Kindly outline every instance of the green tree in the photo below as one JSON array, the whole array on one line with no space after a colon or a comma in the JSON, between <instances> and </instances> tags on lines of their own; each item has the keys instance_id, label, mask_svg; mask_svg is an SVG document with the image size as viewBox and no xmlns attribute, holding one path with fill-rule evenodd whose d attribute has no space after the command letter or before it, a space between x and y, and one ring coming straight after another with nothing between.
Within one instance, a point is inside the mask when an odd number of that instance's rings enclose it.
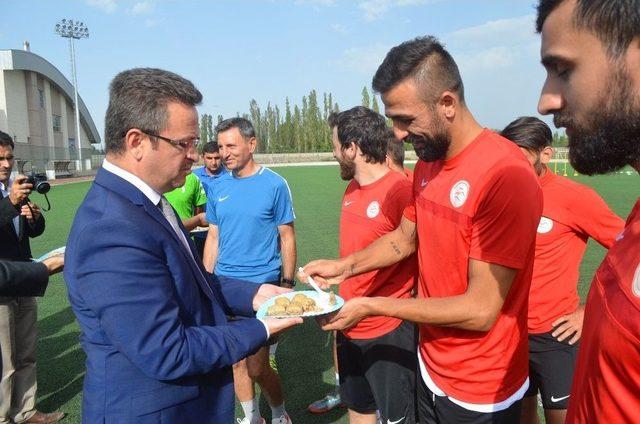
<instances>
[{"instance_id":1,"label":"green tree","mask_svg":"<svg viewBox=\"0 0 640 424\"><path fill-rule=\"evenodd\" d=\"M377 99L377 95L376 97L375 93L372 99L372 108L376 113L380 113L380 110L379 105Z\"/></svg>"},{"instance_id":2,"label":"green tree","mask_svg":"<svg viewBox=\"0 0 640 424\"><path fill-rule=\"evenodd\" d=\"M362 101L361 105L365 107L370 108L371 106L370 107L371 102L370 97L368 90L366 86L364 86L362 90Z\"/></svg>"}]
</instances>

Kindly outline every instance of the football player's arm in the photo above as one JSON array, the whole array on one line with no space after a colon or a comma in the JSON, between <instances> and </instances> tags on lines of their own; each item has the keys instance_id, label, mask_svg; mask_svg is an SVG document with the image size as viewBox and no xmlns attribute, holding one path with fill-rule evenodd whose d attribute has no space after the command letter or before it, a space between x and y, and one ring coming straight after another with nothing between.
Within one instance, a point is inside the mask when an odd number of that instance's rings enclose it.
<instances>
[{"instance_id":1,"label":"football player's arm","mask_svg":"<svg viewBox=\"0 0 640 424\"><path fill-rule=\"evenodd\" d=\"M210 223L205 244L203 255L203 263L206 269L209 273L213 273L214 271L217 260L219 246L218 245L218 226Z\"/></svg>"},{"instance_id":2,"label":"football player's arm","mask_svg":"<svg viewBox=\"0 0 640 424\"><path fill-rule=\"evenodd\" d=\"M337 260L315 260L306 265L298 275L300 281L305 281L307 275L311 275L318 284L324 287L340 283L351 276L392 265L411 255L416 249L416 223L404 217L398 227L394 230L379 238L364 249Z\"/></svg>"},{"instance_id":3,"label":"football player's arm","mask_svg":"<svg viewBox=\"0 0 640 424\"><path fill-rule=\"evenodd\" d=\"M608 249L615 243L616 238L624 228L624 220L615 214L606 203L594 190L585 188L584 192L581 197L584 206L579 209L584 212L575 215L580 229L587 235L595 240L605 248Z\"/></svg>"},{"instance_id":4,"label":"football player's arm","mask_svg":"<svg viewBox=\"0 0 640 424\"><path fill-rule=\"evenodd\" d=\"M396 299L383 297L367 298L356 298L348 302L328 325L323 326L324 330L343 329L354 325L364 317L376 315L389 316L409 321L476 331L489 331L495 322L507 296L517 270L494 264L477 260L471 259L469 263L469 281L467 291L461 295L445 297L434 297L414 299Z\"/></svg>"},{"instance_id":5,"label":"football player's arm","mask_svg":"<svg viewBox=\"0 0 640 424\"><path fill-rule=\"evenodd\" d=\"M182 220L183 225L187 231L191 231L197 227L201 226L202 227L206 227L208 224L206 220L206 213L201 211L199 213L196 207L196 214L192 217Z\"/></svg>"}]
</instances>

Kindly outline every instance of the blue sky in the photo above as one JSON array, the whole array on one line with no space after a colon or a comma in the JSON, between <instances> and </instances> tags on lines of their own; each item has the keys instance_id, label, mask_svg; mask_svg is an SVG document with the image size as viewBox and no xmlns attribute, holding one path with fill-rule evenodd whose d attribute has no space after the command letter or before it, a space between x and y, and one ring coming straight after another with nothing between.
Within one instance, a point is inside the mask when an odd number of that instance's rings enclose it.
<instances>
[{"instance_id":1,"label":"blue sky","mask_svg":"<svg viewBox=\"0 0 640 424\"><path fill-rule=\"evenodd\" d=\"M141 66L159 67L176 72L192 80L204 94L204 100L199 112L227 116L248 111L249 101L254 97L263 108L269 102L283 106L286 95L294 105L310 90L332 92L342 109L360 104L362 86L370 86L373 74L389 49L403 41L422 35L435 35L443 41L458 63L464 80L469 107L484 126L500 129L519 115L536 115L536 103L545 75L539 63L539 36L533 32L536 0L199 0L1 0L3 24L0 28L0 49L21 48L24 40L30 40L32 52L40 54L70 77L68 42L54 34L54 24L63 18L79 19L90 28L90 38L77 42L76 47L79 91L93 116L101 135L108 98L108 82L121 70Z\"/></svg>"}]
</instances>

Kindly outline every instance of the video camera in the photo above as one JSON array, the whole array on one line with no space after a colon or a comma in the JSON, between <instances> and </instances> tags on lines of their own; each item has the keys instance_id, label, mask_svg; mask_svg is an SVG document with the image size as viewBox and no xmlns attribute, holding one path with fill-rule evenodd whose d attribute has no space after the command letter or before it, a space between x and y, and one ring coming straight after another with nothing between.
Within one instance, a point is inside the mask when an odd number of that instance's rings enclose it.
<instances>
[{"instance_id":1,"label":"video camera","mask_svg":"<svg viewBox=\"0 0 640 424\"><path fill-rule=\"evenodd\" d=\"M48 181L47 182L47 177L45 173L33 173L29 175L25 181L27 183L32 184L33 190L41 194L45 194L49 192L51 187Z\"/></svg>"}]
</instances>

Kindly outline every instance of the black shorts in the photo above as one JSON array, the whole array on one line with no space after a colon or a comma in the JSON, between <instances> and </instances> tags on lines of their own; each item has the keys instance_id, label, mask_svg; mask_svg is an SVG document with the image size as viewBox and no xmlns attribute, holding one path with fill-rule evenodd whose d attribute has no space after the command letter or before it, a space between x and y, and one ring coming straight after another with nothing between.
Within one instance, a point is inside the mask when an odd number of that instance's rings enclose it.
<instances>
[{"instance_id":1,"label":"black shorts","mask_svg":"<svg viewBox=\"0 0 640 424\"><path fill-rule=\"evenodd\" d=\"M418 375L418 390L417 401L418 417L420 424L455 424L459 423L474 424L520 424L522 400L517 401L508 408L497 412L485 413L473 411L467 409L451 401L448 397L435 395L425 384L422 378Z\"/></svg>"},{"instance_id":2,"label":"black shorts","mask_svg":"<svg viewBox=\"0 0 640 424\"><path fill-rule=\"evenodd\" d=\"M394 423L411 424L415 423L415 383L417 364L417 333L414 323L403 322L399 327L384 335L373 339L348 339L339 331L336 336L341 400L348 408L359 413L374 413L377 409L380 413L380 420L384 423L390 422Z\"/></svg>"},{"instance_id":3,"label":"black shorts","mask_svg":"<svg viewBox=\"0 0 640 424\"><path fill-rule=\"evenodd\" d=\"M529 397L536 396L539 391L544 409L567 409L579 344L570 345L566 341L560 342L549 333L529 334L529 369L530 387L524 396Z\"/></svg>"}]
</instances>

